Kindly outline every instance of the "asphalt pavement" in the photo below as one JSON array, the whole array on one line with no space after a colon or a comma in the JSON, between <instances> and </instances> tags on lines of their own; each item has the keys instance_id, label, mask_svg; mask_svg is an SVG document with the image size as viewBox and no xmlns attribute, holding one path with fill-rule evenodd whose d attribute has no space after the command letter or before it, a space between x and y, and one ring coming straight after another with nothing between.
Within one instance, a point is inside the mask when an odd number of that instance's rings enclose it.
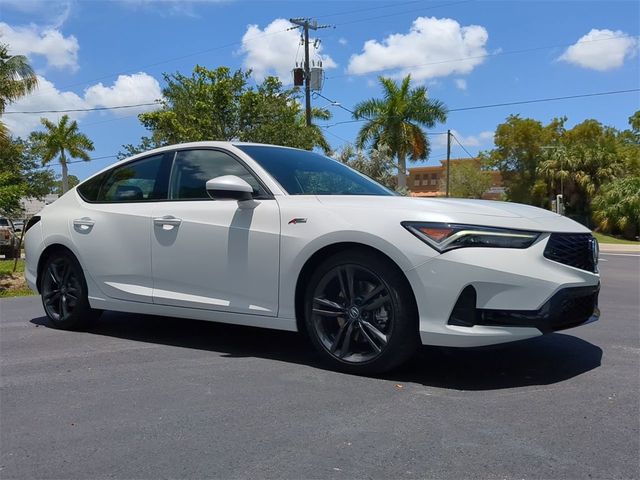
<instances>
[{"instance_id":1,"label":"asphalt pavement","mask_svg":"<svg viewBox=\"0 0 640 480\"><path fill-rule=\"evenodd\" d=\"M66 332L50 328L37 297L0 300L0 478L112 479L150 478L331 478L521 478L640 478L640 432L640 256L602 254L601 321L586 326L511 345L474 350L462 350L424 347L410 364L383 377L359 377L326 370L308 343L297 334L195 321L108 312L86 332Z\"/></svg>"}]
</instances>

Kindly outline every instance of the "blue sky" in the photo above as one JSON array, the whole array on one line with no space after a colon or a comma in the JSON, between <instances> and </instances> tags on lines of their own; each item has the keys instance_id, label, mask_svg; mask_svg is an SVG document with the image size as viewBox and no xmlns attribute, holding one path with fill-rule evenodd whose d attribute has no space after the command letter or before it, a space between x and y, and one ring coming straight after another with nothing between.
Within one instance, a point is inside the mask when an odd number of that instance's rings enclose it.
<instances>
[{"instance_id":1,"label":"blue sky","mask_svg":"<svg viewBox=\"0 0 640 480\"><path fill-rule=\"evenodd\" d=\"M410 71L416 82L427 85L431 97L441 100L451 109L487 104L638 88L640 81L638 38L640 31L640 3L636 1L342 1L163 1L145 0L81 1L0 0L0 42L10 43L11 52L28 55L41 79L39 91L12 105L6 111L51 110L137 104L159 98L163 72L190 72L196 63L206 66L253 67L258 79L265 74L277 74L290 83L289 69L302 58L295 31L284 32L289 17L312 17L336 27L317 31L321 44L314 56L323 59L327 77L322 94L348 108L364 99L379 95L377 75L399 76ZM634 93L450 113L447 123L436 127L434 133L452 129L471 154L491 147L494 128L512 113L548 122L552 117L566 115L570 126L590 117L621 129L627 127L627 118L640 107L640 94ZM115 155L125 143L136 143L145 132L136 119L137 110L123 110L74 114L82 129L95 143L94 158ZM358 123L346 123L327 128L327 138L335 149L356 137ZM39 115L5 115L3 119L15 134L23 135L37 126ZM102 158L91 162L72 164L70 171L82 179L113 162L114 158ZM433 135L430 165L445 157L444 136ZM335 117L329 123L351 120L351 114L337 106L329 106ZM466 155L454 144L453 157ZM324 107L330 103L318 97L314 104ZM59 114L46 115L55 120Z\"/></svg>"}]
</instances>

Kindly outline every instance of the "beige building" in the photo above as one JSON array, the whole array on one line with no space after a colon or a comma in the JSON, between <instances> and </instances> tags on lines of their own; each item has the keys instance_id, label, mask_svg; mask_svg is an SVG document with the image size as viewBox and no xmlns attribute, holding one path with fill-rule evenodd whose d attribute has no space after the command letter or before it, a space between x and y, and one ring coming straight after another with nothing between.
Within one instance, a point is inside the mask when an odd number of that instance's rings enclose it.
<instances>
[{"instance_id":1,"label":"beige building","mask_svg":"<svg viewBox=\"0 0 640 480\"><path fill-rule=\"evenodd\" d=\"M446 179L446 160L442 160L440 165L409 168L408 184L407 184L412 196L423 197L442 197L446 195L446 187L444 187ZM491 186L483 196L483 198L495 200L501 198L505 191L499 171L490 171L492 181ZM477 158L460 158L450 160L452 164L459 162L478 162Z\"/></svg>"},{"instance_id":2,"label":"beige building","mask_svg":"<svg viewBox=\"0 0 640 480\"><path fill-rule=\"evenodd\" d=\"M49 194L42 199L44 200L40 200L33 198L21 198L21 206L23 210L23 218L29 218L39 212L44 206L52 203L60 197L56 194Z\"/></svg>"}]
</instances>

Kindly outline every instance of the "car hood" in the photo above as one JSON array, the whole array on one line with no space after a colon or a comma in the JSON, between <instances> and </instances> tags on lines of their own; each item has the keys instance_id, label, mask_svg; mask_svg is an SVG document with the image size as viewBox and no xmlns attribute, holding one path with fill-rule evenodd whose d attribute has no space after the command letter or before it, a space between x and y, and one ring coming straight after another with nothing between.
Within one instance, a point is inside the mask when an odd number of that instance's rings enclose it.
<instances>
[{"instance_id":1,"label":"car hood","mask_svg":"<svg viewBox=\"0 0 640 480\"><path fill-rule=\"evenodd\" d=\"M540 231L557 232L591 232L586 227L568 218L546 210L528 205L507 202L484 200L440 198L422 198L395 196L318 196L318 201L327 207L345 214L350 210L367 211L370 216L372 211L377 215L398 217L402 221L432 221L482 225Z\"/></svg>"}]
</instances>

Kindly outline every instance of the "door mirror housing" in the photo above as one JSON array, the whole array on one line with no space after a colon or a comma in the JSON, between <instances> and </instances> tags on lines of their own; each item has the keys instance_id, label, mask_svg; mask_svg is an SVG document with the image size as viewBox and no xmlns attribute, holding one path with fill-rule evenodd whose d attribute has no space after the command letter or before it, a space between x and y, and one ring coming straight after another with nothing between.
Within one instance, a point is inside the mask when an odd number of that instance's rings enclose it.
<instances>
[{"instance_id":1,"label":"door mirror housing","mask_svg":"<svg viewBox=\"0 0 640 480\"><path fill-rule=\"evenodd\" d=\"M208 195L213 199L234 199L239 201L250 200L252 199L253 189L246 181L235 175L226 175L211 179L206 182L206 190Z\"/></svg>"}]
</instances>

